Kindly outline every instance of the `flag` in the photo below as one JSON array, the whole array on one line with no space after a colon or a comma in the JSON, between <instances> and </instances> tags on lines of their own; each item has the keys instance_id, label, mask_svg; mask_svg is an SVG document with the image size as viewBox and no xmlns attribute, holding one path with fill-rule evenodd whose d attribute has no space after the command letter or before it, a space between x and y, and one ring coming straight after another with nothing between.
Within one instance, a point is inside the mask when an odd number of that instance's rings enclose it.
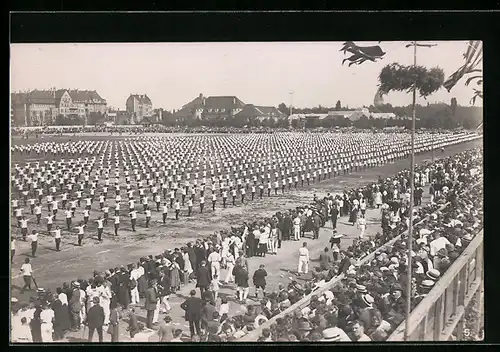
<instances>
[{"instance_id":1,"label":"flag","mask_svg":"<svg viewBox=\"0 0 500 352\"><path fill-rule=\"evenodd\" d=\"M352 54L350 57L344 59L342 62L343 65L346 61L350 61L349 66L356 64L360 64L368 60L374 62L382 57L386 54L382 50L379 45L373 46L369 46L363 47L356 45L353 41L348 41L343 44L343 47L339 50L344 52L345 55L348 52Z\"/></svg>"},{"instance_id":2,"label":"flag","mask_svg":"<svg viewBox=\"0 0 500 352\"><path fill-rule=\"evenodd\" d=\"M376 93L374 99L374 103L372 104L376 107L382 106L384 103L383 95L382 94L379 87Z\"/></svg>"},{"instance_id":3,"label":"flag","mask_svg":"<svg viewBox=\"0 0 500 352\"><path fill-rule=\"evenodd\" d=\"M467 49L463 56L465 60L465 64L461 67L448 78L443 84L443 85L449 92L458 82L464 75L469 73L476 72L481 72L481 69L476 69L477 65L481 62L482 58L483 49L481 41L469 41Z\"/></svg>"}]
</instances>

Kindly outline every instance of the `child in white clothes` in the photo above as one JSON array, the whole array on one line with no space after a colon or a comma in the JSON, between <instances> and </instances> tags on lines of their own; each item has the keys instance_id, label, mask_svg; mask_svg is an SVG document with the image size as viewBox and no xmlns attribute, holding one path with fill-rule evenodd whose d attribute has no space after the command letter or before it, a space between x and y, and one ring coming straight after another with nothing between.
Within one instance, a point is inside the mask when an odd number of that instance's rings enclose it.
<instances>
[{"instance_id":1,"label":"child in white clothes","mask_svg":"<svg viewBox=\"0 0 500 352\"><path fill-rule=\"evenodd\" d=\"M221 323L227 319L229 311L229 305L227 299L228 298L221 298L221 304L219 308L219 312L220 318L221 316L220 323Z\"/></svg>"},{"instance_id":2,"label":"child in white clothes","mask_svg":"<svg viewBox=\"0 0 500 352\"><path fill-rule=\"evenodd\" d=\"M213 293L214 301L217 301L219 290L220 289L219 284L220 286L219 278L217 274L215 274L210 284L210 289Z\"/></svg>"}]
</instances>

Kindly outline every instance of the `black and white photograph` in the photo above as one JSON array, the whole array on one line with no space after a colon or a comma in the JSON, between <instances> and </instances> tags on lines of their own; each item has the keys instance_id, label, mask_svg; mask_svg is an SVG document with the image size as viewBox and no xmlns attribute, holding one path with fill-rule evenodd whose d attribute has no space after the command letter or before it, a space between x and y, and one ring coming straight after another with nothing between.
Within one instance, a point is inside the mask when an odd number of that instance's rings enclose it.
<instances>
[{"instance_id":1,"label":"black and white photograph","mask_svg":"<svg viewBox=\"0 0 500 352\"><path fill-rule=\"evenodd\" d=\"M318 343L484 341L483 178L483 42L478 40L417 40L407 41L297 41L70 43L10 43L10 343L40 343L273 343L310 342Z\"/></svg>"}]
</instances>

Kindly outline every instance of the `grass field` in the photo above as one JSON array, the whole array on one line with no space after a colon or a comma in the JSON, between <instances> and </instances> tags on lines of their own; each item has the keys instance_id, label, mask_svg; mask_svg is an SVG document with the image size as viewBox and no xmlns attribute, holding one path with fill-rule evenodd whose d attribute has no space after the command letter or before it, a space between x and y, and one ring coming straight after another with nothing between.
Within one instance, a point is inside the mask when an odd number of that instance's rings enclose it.
<instances>
[{"instance_id":1,"label":"grass field","mask_svg":"<svg viewBox=\"0 0 500 352\"><path fill-rule=\"evenodd\" d=\"M166 249L171 249L218 230L228 229L232 226L240 226L242 222L311 202L315 192L320 197L329 193L341 192L345 189L375 181L379 175L390 176L407 167L410 160L403 160L363 172L357 172L316 183L298 190L263 198L248 202L244 206L238 201L236 206L229 205L225 210L221 208L220 199L217 210L211 211L211 202L207 202L204 213L199 215L199 208L193 206L194 214L189 218L183 215L176 222L173 212L169 213L167 224L161 224L161 214L153 210L149 230L143 227L144 218L139 215L136 234L131 231L128 218L121 221L119 239L112 236L112 223L105 229L102 244L97 241L96 225L89 223L83 247L76 246L76 235L63 231L62 248L61 252L56 252L53 238L45 232L40 233L37 257L32 260L34 275L40 287L54 289L63 283L79 278L88 278L94 269L104 270L137 261L139 257L151 254L158 254ZM277 255L264 258L253 258L249 260L251 275L261 262L266 265L269 274L268 283L271 290L280 282L286 282L290 271L296 270L298 242L285 242ZM20 295L19 290L23 279L17 274L24 258L31 255L30 244L19 240L18 247L12 268L12 295L25 300L29 294ZM170 298L173 309L171 315L175 322L183 325L183 313L178 306L194 285L186 285L178 295ZM321 230L320 240L308 240L312 257L317 257L327 243L331 233L331 223ZM436 158L452 155L482 144L482 139L449 147L443 152L435 152ZM357 230L342 218L337 229L346 235L344 245L348 246L357 235ZM367 234L372 235L380 230L378 210L369 210ZM416 164L431 159L431 153L416 156ZM65 229L64 215L59 214L55 223ZM222 294L232 295L234 290L230 287L221 289ZM95 202L89 219L97 219ZM70 335L71 341L79 341L81 332L74 336ZM236 304L232 304L233 314L241 308ZM125 340L125 324L122 323L123 333L120 340ZM110 138L101 136L93 136L88 138ZM69 137L55 137L64 141Z\"/></svg>"}]
</instances>

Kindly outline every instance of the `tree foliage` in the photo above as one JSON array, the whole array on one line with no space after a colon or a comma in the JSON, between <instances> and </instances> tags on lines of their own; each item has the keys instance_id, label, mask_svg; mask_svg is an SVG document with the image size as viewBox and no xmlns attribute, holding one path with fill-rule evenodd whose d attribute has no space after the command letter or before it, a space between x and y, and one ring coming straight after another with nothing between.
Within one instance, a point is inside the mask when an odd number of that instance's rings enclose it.
<instances>
[{"instance_id":1,"label":"tree foliage","mask_svg":"<svg viewBox=\"0 0 500 352\"><path fill-rule=\"evenodd\" d=\"M80 125L84 125L85 123L85 119L75 114L76 115L70 115L66 116L59 114L61 115L57 115L55 120L54 123L56 126L63 126Z\"/></svg>"},{"instance_id":2,"label":"tree foliage","mask_svg":"<svg viewBox=\"0 0 500 352\"><path fill-rule=\"evenodd\" d=\"M90 112L88 117L87 120L87 124L90 125L95 125L100 123L104 123L105 117L105 115L100 112Z\"/></svg>"},{"instance_id":3,"label":"tree foliage","mask_svg":"<svg viewBox=\"0 0 500 352\"><path fill-rule=\"evenodd\" d=\"M286 104L282 102L278 106L278 110L284 114L288 116L289 114L290 109L286 106Z\"/></svg>"},{"instance_id":4,"label":"tree foliage","mask_svg":"<svg viewBox=\"0 0 500 352\"><path fill-rule=\"evenodd\" d=\"M431 68L430 70L422 66L405 66L395 62L384 67L379 74L380 90L381 94L387 94L392 91L400 91L411 92L415 86L421 97L427 98L426 97L440 89L444 81L444 73L442 69L438 67Z\"/></svg>"}]
</instances>

